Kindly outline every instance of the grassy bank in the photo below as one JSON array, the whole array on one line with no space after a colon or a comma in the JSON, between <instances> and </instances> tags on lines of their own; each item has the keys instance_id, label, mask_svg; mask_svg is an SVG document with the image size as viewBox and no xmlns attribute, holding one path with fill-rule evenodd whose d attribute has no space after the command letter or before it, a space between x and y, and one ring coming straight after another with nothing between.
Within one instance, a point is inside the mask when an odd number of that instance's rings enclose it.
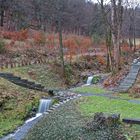
<instances>
[{"instance_id":1,"label":"grassy bank","mask_svg":"<svg viewBox=\"0 0 140 140\"><path fill-rule=\"evenodd\" d=\"M63 82L63 79L61 79L59 73L57 74L53 72L52 68L48 65L47 64L45 65L41 65L37 64L39 65L32 65L28 66L20 67L10 69L6 69L2 71L4 72L8 72L13 73L17 76L19 76L23 78L38 82L39 83L40 83L46 87L51 88L60 88L60 87L64 88L65 86Z\"/></svg>"},{"instance_id":2,"label":"grassy bank","mask_svg":"<svg viewBox=\"0 0 140 140\"><path fill-rule=\"evenodd\" d=\"M5 134L14 130L17 126L21 125L27 116L29 117L31 115L30 113L32 109L33 108L37 108L39 103L39 99L43 96L47 96L47 93L43 93L34 91L17 86L1 78L0 79L0 137L1 137Z\"/></svg>"}]
</instances>

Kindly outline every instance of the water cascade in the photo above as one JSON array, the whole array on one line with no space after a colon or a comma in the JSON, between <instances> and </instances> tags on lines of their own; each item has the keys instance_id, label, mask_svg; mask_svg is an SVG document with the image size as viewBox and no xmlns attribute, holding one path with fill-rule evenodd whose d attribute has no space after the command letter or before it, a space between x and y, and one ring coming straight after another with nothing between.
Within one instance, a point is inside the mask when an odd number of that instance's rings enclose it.
<instances>
[{"instance_id":1,"label":"water cascade","mask_svg":"<svg viewBox=\"0 0 140 140\"><path fill-rule=\"evenodd\" d=\"M42 113L46 112L49 108L51 104L51 100L49 99L41 99L40 101L39 110L38 108L38 113Z\"/></svg>"},{"instance_id":2,"label":"water cascade","mask_svg":"<svg viewBox=\"0 0 140 140\"><path fill-rule=\"evenodd\" d=\"M91 85L92 84L93 76L89 76L87 80L87 81L86 85Z\"/></svg>"},{"instance_id":3,"label":"water cascade","mask_svg":"<svg viewBox=\"0 0 140 140\"><path fill-rule=\"evenodd\" d=\"M52 102L50 99L41 99L40 102L38 112L35 117L33 117L27 120L26 123L30 122L41 116L42 114L43 113L47 111L49 109Z\"/></svg>"}]
</instances>

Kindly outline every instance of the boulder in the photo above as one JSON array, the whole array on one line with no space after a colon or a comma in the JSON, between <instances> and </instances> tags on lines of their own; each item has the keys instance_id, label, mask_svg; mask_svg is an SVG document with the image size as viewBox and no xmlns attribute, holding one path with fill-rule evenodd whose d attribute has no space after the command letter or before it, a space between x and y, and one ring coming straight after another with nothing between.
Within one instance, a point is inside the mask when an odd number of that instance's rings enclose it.
<instances>
[{"instance_id":1,"label":"boulder","mask_svg":"<svg viewBox=\"0 0 140 140\"><path fill-rule=\"evenodd\" d=\"M87 123L86 127L88 130L92 130L94 131L106 128L107 127L117 127L120 123L120 114L113 114L111 115L105 114L101 112L102 113L96 113L95 116L94 116L92 121L88 123Z\"/></svg>"}]
</instances>

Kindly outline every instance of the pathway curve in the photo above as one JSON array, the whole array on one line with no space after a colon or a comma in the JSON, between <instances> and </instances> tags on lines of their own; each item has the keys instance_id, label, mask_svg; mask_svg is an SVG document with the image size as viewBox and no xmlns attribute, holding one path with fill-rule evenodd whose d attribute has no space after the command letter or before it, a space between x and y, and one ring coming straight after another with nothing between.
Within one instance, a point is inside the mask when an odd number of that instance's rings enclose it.
<instances>
[{"instance_id":1,"label":"pathway curve","mask_svg":"<svg viewBox=\"0 0 140 140\"><path fill-rule=\"evenodd\" d=\"M140 58L136 59L135 59L131 66L130 70L128 74L122 81L118 87L113 90L116 92L127 92L134 84L137 78L138 74L140 70Z\"/></svg>"}]
</instances>

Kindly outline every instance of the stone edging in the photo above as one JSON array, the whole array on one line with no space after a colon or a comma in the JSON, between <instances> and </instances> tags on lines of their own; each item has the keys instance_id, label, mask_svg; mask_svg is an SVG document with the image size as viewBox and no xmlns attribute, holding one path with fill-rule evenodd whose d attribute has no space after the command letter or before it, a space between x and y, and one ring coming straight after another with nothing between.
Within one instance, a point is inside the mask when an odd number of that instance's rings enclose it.
<instances>
[{"instance_id":1,"label":"stone edging","mask_svg":"<svg viewBox=\"0 0 140 140\"><path fill-rule=\"evenodd\" d=\"M0 70L1 70L9 68L14 68L18 67L27 66L35 64L45 64L49 63L49 59L45 59L41 58L42 59L35 60L29 61L31 60L26 61L28 60L23 60L20 62L11 62L5 63L0 65Z\"/></svg>"}]
</instances>

